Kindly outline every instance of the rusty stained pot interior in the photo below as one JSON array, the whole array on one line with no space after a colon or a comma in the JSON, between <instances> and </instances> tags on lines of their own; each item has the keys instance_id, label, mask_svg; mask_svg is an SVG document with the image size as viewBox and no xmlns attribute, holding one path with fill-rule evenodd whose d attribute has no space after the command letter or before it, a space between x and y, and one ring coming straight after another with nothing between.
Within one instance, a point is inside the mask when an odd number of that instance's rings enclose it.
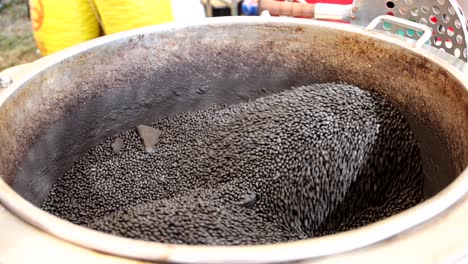
<instances>
[{"instance_id":1,"label":"rusty stained pot interior","mask_svg":"<svg viewBox=\"0 0 468 264\"><path fill-rule=\"evenodd\" d=\"M16 192L35 205L40 205L57 179L82 155L109 135L170 114L198 109L217 104L232 104L305 84L328 82L344 82L379 92L401 110L408 120L417 138L423 160L425 179L424 185L426 197L430 197L445 187L468 166L468 91L446 68L425 57L406 48L367 35L308 24L290 23L223 23L149 31L143 34L133 33L117 37L103 45L94 45L47 67L26 82L5 101L0 110L0 175Z\"/></svg>"}]
</instances>

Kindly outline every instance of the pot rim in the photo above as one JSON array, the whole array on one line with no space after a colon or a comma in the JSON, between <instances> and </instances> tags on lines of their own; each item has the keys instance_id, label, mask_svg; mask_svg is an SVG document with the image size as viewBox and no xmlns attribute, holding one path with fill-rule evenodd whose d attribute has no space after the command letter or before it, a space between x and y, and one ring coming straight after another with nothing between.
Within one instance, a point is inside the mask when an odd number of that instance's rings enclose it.
<instances>
[{"instance_id":1,"label":"pot rim","mask_svg":"<svg viewBox=\"0 0 468 264\"><path fill-rule=\"evenodd\" d=\"M332 235L291 242L267 245L245 246L194 246L167 244L124 238L103 233L68 222L44 211L30 203L18 194L0 178L0 204L26 222L50 234L77 245L113 255L143 260L191 263L279 263L316 258L358 249L387 239L419 226L453 207L459 201L468 196L468 167L452 183L437 194L418 205L381 221L353 230ZM402 40L376 32L366 31L358 27L327 22L290 18L264 17L227 17L223 18L211 18L196 22L189 25L176 23L147 27L111 35L92 40L64 50L43 58L31 64L29 69L22 79L14 83L7 89L0 91L0 108L8 97L20 90L22 86L41 72L62 61L99 46L138 35L170 31L179 29L223 25L250 25L277 24L293 26L311 26L343 31L363 35L399 46L425 57L431 62L448 69L453 78L468 86L468 77L464 77L461 71L446 61L422 48L412 48Z\"/></svg>"}]
</instances>

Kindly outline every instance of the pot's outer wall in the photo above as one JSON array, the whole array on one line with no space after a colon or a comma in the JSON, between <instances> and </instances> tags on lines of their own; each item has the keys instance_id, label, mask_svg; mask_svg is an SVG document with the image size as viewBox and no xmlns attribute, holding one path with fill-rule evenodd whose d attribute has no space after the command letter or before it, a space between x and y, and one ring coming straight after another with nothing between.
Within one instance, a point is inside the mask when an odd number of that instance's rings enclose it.
<instances>
[{"instance_id":1,"label":"pot's outer wall","mask_svg":"<svg viewBox=\"0 0 468 264\"><path fill-rule=\"evenodd\" d=\"M455 178L467 166L468 96L460 84L452 79L450 73L408 50L358 35L305 26L289 26L274 23L269 25L223 25L168 31L159 34L139 35L96 48L65 60L43 72L7 101L0 111L1 124L0 151L1 174L19 193L35 204L40 204L53 184L82 154L109 134L174 113L193 110L220 103L234 103L276 92L296 86L319 82L341 81L377 91L385 96L401 109L408 119L418 138L424 159L428 195L435 193Z\"/></svg>"}]
</instances>

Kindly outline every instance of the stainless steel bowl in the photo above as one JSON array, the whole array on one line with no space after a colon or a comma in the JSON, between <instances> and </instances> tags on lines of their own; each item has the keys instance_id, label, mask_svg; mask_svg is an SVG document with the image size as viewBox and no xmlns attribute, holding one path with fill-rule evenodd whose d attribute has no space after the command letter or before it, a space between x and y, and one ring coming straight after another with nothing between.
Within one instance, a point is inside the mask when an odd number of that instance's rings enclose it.
<instances>
[{"instance_id":1,"label":"stainless steel bowl","mask_svg":"<svg viewBox=\"0 0 468 264\"><path fill-rule=\"evenodd\" d=\"M322 263L362 263L366 261L384 263L453 263L468 253L468 224L465 220L468 210L468 75L462 72L464 65L455 66L435 55L433 49L413 47L405 40L351 26L289 18L245 17L210 19L191 26L174 24L140 29L97 39L60 52L25 66L20 77L13 77L13 84L0 91L0 201L5 210L0 210L0 262L27 262L32 259L36 262L133 262L150 261L196 263L276 263L293 262ZM410 123L420 146L425 176L424 188L428 201L385 220L351 231L329 236L273 245L225 247L172 245L134 240L108 235L69 223L43 211L38 208L55 181L83 154L108 135L137 125L151 117L198 109L218 103L234 103L262 96L262 88L277 92L299 85L332 81L341 81L378 92L398 107Z\"/></svg>"}]
</instances>

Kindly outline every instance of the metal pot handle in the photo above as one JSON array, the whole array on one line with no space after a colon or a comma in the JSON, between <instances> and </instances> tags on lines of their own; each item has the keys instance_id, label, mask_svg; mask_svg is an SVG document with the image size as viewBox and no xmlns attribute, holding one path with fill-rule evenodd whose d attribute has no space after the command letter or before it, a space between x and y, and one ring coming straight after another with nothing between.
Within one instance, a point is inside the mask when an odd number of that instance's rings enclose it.
<instances>
[{"instance_id":1,"label":"metal pot handle","mask_svg":"<svg viewBox=\"0 0 468 264\"><path fill-rule=\"evenodd\" d=\"M432 28L425 25L410 21L406 19L401 18L389 15L381 15L372 20L369 24L365 29L369 31L374 29L381 23L386 22L390 22L412 29L424 32L422 36L418 39L416 43L413 44L413 47L421 48L428 40L429 42L432 35Z\"/></svg>"}]
</instances>

